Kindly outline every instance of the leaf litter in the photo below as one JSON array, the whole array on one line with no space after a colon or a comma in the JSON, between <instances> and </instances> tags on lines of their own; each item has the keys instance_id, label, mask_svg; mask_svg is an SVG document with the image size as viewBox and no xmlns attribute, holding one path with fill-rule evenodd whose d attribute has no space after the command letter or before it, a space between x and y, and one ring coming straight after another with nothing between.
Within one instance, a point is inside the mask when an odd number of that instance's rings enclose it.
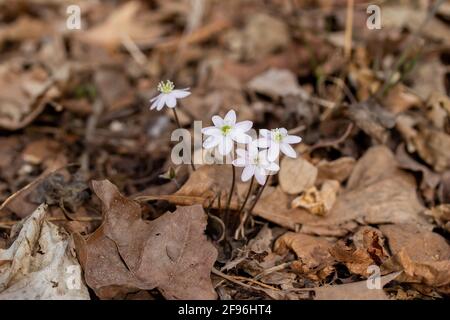
<instances>
[{"instance_id":1,"label":"leaf litter","mask_svg":"<svg viewBox=\"0 0 450 320\"><path fill-rule=\"evenodd\" d=\"M41 0L38 5L9 7L0 1L0 147L0 299L435 299L450 295L449 200L450 185L449 12L446 2L433 10L434 2L382 4L383 30L367 30L365 7L355 0L352 41L347 41L346 1L296 1L295 5L280 2L218 2L196 7L177 1L155 1L150 4L136 0L117 3L83 2L82 29L75 32L61 32L66 20L63 4ZM213 114L223 115L232 105L241 120L253 120L255 128L287 128L291 134L301 135L304 141L295 147L299 158L281 158L279 175L271 177L253 210L240 210L251 183L237 181L226 213L232 177L230 165L197 165L196 170L172 163L170 137L176 123L171 112L149 112L146 100L155 95L157 82L169 78L192 92L179 109L181 126L193 132L192 120L208 123ZM381 290L368 290L373 265L380 269ZM67 267L82 268L72 280L81 286L79 290L68 290ZM255 194L248 199L248 207L255 199Z\"/></svg>"}]
</instances>

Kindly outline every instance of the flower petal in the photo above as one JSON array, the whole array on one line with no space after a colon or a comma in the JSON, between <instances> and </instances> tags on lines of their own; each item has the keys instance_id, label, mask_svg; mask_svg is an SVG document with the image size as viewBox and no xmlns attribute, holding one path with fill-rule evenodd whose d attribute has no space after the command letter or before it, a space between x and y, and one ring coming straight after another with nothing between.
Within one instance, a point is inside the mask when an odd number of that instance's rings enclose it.
<instances>
[{"instance_id":1,"label":"flower petal","mask_svg":"<svg viewBox=\"0 0 450 320\"><path fill-rule=\"evenodd\" d=\"M266 181L267 178L265 174L258 168L259 169L255 170L254 175L257 181L260 185L264 185Z\"/></svg>"},{"instance_id":2,"label":"flower petal","mask_svg":"<svg viewBox=\"0 0 450 320\"><path fill-rule=\"evenodd\" d=\"M222 127L224 124L224 120L219 116L216 115L212 117L212 121L215 126L218 127Z\"/></svg>"},{"instance_id":3,"label":"flower petal","mask_svg":"<svg viewBox=\"0 0 450 320\"><path fill-rule=\"evenodd\" d=\"M270 162L265 168L267 170L274 171L276 171L274 172L279 171L280 168L279 165L274 162Z\"/></svg>"},{"instance_id":4,"label":"flower petal","mask_svg":"<svg viewBox=\"0 0 450 320\"><path fill-rule=\"evenodd\" d=\"M205 135L216 136L221 136L221 130L213 126L211 126L202 129L202 133Z\"/></svg>"},{"instance_id":5,"label":"flower petal","mask_svg":"<svg viewBox=\"0 0 450 320\"><path fill-rule=\"evenodd\" d=\"M295 151L290 145L286 143L282 143L280 146L281 151L287 156L292 158L296 158L297 156L296 152Z\"/></svg>"},{"instance_id":6,"label":"flower petal","mask_svg":"<svg viewBox=\"0 0 450 320\"><path fill-rule=\"evenodd\" d=\"M187 92L188 88L185 89L176 89L171 92L171 93L175 98L179 99L184 98L190 95L192 93L188 91Z\"/></svg>"},{"instance_id":7,"label":"flower petal","mask_svg":"<svg viewBox=\"0 0 450 320\"><path fill-rule=\"evenodd\" d=\"M232 161L232 164L235 166L240 167L244 167L249 164L247 162L245 158L246 157L240 157Z\"/></svg>"},{"instance_id":8,"label":"flower petal","mask_svg":"<svg viewBox=\"0 0 450 320\"><path fill-rule=\"evenodd\" d=\"M236 114L234 110L230 110L225 116L224 121L228 123L229 124L230 124L234 125L236 122Z\"/></svg>"},{"instance_id":9,"label":"flower petal","mask_svg":"<svg viewBox=\"0 0 450 320\"><path fill-rule=\"evenodd\" d=\"M270 137L270 131L266 129L260 129L260 131L259 132L262 137Z\"/></svg>"},{"instance_id":10,"label":"flower petal","mask_svg":"<svg viewBox=\"0 0 450 320\"><path fill-rule=\"evenodd\" d=\"M272 162L276 160L278 158L280 150L279 144L275 143L272 143L269 148L267 157L270 162Z\"/></svg>"},{"instance_id":11,"label":"flower petal","mask_svg":"<svg viewBox=\"0 0 450 320\"><path fill-rule=\"evenodd\" d=\"M283 142L290 144L294 144L299 143L302 141L302 138L298 136L292 135L287 135L289 136L284 137Z\"/></svg>"},{"instance_id":12,"label":"flower petal","mask_svg":"<svg viewBox=\"0 0 450 320\"><path fill-rule=\"evenodd\" d=\"M242 181L246 182L247 181L255 174L255 166L253 165L247 165L243 170L241 177Z\"/></svg>"},{"instance_id":13,"label":"flower petal","mask_svg":"<svg viewBox=\"0 0 450 320\"><path fill-rule=\"evenodd\" d=\"M288 133L287 129L283 128L279 128L279 132L284 136L286 136Z\"/></svg>"},{"instance_id":14,"label":"flower petal","mask_svg":"<svg viewBox=\"0 0 450 320\"><path fill-rule=\"evenodd\" d=\"M253 122L251 121L243 121L235 124L235 129L239 130L243 132L245 132L249 131L252 127L253 126Z\"/></svg>"},{"instance_id":15,"label":"flower petal","mask_svg":"<svg viewBox=\"0 0 450 320\"><path fill-rule=\"evenodd\" d=\"M220 138L213 136L209 136L203 143L203 148L208 149L214 148L215 147L219 144L220 140Z\"/></svg>"},{"instance_id":16,"label":"flower petal","mask_svg":"<svg viewBox=\"0 0 450 320\"><path fill-rule=\"evenodd\" d=\"M174 108L176 105L176 99L172 94L172 93L168 94L167 93L166 100L166 105L170 108Z\"/></svg>"},{"instance_id":17,"label":"flower petal","mask_svg":"<svg viewBox=\"0 0 450 320\"><path fill-rule=\"evenodd\" d=\"M162 94L157 101L158 101L157 106L157 110L160 111L164 106L166 99L166 95Z\"/></svg>"},{"instance_id":18,"label":"flower petal","mask_svg":"<svg viewBox=\"0 0 450 320\"><path fill-rule=\"evenodd\" d=\"M218 136L218 139L221 139L218 145L218 152L223 156L228 154L232 151L233 145L233 141L228 137L223 137L219 138Z\"/></svg>"},{"instance_id":19,"label":"flower petal","mask_svg":"<svg viewBox=\"0 0 450 320\"><path fill-rule=\"evenodd\" d=\"M152 110L156 108L158 103L158 100L154 100L151 105L150 110Z\"/></svg>"},{"instance_id":20,"label":"flower petal","mask_svg":"<svg viewBox=\"0 0 450 320\"><path fill-rule=\"evenodd\" d=\"M161 95L162 94L158 94L157 96L151 99L150 98L150 102L153 102L157 100Z\"/></svg>"},{"instance_id":21,"label":"flower petal","mask_svg":"<svg viewBox=\"0 0 450 320\"><path fill-rule=\"evenodd\" d=\"M231 134L230 135L231 138L235 141L242 144L247 144L251 142L252 140L252 138L248 135L239 130L233 130Z\"/></svg>"}]
</instances>

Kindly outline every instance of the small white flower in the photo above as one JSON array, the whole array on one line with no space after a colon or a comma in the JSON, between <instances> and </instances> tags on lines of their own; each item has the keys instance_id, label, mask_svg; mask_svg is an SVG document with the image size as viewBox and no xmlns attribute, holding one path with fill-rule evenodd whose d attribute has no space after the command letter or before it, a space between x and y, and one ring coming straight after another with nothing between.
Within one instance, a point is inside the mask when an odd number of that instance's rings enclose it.
<instances>
[{"instance_id":1,"label":"small white flower","mask_svg":"<svg viewBox=\"0 0 450 320\"><path fill-rule=\"evenodd\" d=\"M176 89L172 81L168 80L166 82L162 81L159 83L157 88L160 93L159 95L155 97L150 100L151 104L150 111L156 108L159 112L166 104L170 108L175 108L177 103L177 99L185 98L191 94L188 90L190 88L180 89Z\"/></svg>"},{"instance_id":2,"label":"small white flower","mask_svg":"<svg viewBox=\"0 0 450 320\"><path fill-rule=\"evenodd\" d=\"M254 139L248 146L248 150L241 149L237 149L236 151L238 158L233 161L233 165L240 167L244 167L241 177L242 181L248 181L253 175L261 186L266 182L267 176L272 174L276 172L280 169L278 165L274 162L268 160L267 155L267 150L258 151L258 141Z\"/></svg>"},{"instance_id":3,"label":"small white flower","mask_svg":"<svg viewBox=\"0 0 450 320\"><path fill-rule=\"evenodd\" d=\"M259 134L263 137L258 140L258 146L262 148L268 148L268 157L269 161L274 161L278 158L280 151L287 156L293 158L297 157L295 150L289 145L299 143L303 140L301 137L293 135L288 135L286 128L278 128L273 130L261 129Z\"/></svg>"},{"instance_id":4,"label":"small white flower","mask_svg":"<svg viewBox=\"0 0 450 320\"><path fill-rule=\"evenodd\" d=\"M206 149L211 149L217 147L218 152L223 156L229 154L233 148L233 141L240 143L249 143L252 139L246 132L252 128L253 123L250 121L244 121L236 123L236 114L234 110L230 110L223 119L219 116L215 115L212 119L214 126L203 128L202 133L209 136L203 143L203 147Z\"/></svg>"}]
</instances>

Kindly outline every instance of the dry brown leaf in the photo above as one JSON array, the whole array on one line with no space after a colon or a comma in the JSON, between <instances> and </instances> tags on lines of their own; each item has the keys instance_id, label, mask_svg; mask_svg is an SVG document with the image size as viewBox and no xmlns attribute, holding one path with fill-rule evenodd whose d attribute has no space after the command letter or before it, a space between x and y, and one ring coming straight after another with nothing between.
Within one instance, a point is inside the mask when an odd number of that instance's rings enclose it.
<instances>
[{"instance_id":1,"label":"dry brown leaf","mask_svg":"<svg viewBox=\"0 0 450 320\"><path fill-rule=\"evenodd\" d=\"M314 289L315 293L315 300L387 300L390 298L388 296L382 288L388 283L393 280L397 278L401 272L396 272L381 277L381 289L369 289L366 281L355 282L341 285L329 286L325 286Z\"/></svg>"},{"instance_id":2,"label":"dry brown leaf","mask_svg":"<svg viewBox=\"0 0 450 320\"><path fill-rule=\"evenodd\" d=\"M11 237L16 239L8 249L0 250L0 300L16 299L59 300L63 299L90 300L89 294L81 276L81 270L70 243L70 236L62 229L45 219L47 209L46 205L40 205L31 216L14 226Z\"/></svg>"},{"instance_id":3,"label":"dry brown leaf","mask_svg":"<svg viewBox=\"0 0 450 320\"><path fill-rule=\"evenodd\" d=\"M229 48L237 59L249 60L253 59L257 60L265 56L278 50L286 48L289 44L290 38L286 24L282 21L270 15L259 13L248 15L248 19L243 31L231 30L226 36L226 43Z\"/></svg>"},{"instance_id":4,"label":"dry brown leaf","mask_svg":"<svg viewBox=\"0 0 450 320\"><path fill-rule=\"evenodd\" d=\"M439 130L428 128L421 128L418 133L418 134L413 137L413 142L418 153L422 159L433 167L435 171L442 172L450 168L450 136L443 132Z\"/></svg>"},{"instance_id":5,"label":"dry brown leaf","mask_svg":"<svg viewBox=\"0 0 450 320\"><path fill-rule=\"evenodd\" d=\"M312 187L308 189L300 196L292 200L291 207L294 208L303 208L307 210L311 213L317 215L323 215L327 213L333 206L336 200L337 194L340 188L339 182L335 180L325 180L322 185L320 191L315 187Z\"/></svg>"},{"instance_id":6,"label":"dry brown leaf","mask_svg":"<svg viewBox=\"0 0 450 320\"><path fill-rule=\"evenodd\" d=\"M341 183L345 181L350 175L353 169L356 162L354 158L350 157L342 157L334 161L321 160L316 166L318 170L317 180L317 184L321 184L325 180L336 180Z\"/></svg>"},{"instance_id":7,"label":"dry brown leaf","mask_svg":"<svg viewBox=\"0 0 450 320\"><path fill-rule=\"evenodd\" d=\"M386 146L377 146L369 149L356 165L349 179L346 190L341 193L334 206L325 217L314 216L304 209L289 209L289 197L280 190L268 188L263 194L259 203L255 208L254 213L259 216L290 229L294 230L300 226L303 233L309 233L321 235L342 236L357 226L355 222L371 224L411 222L431 228L431 226L422 215L424 208L420 203L416 194L415 180L411 175L398 169L394 155Z\"/></svg>"},{"instance_id":8,"label":"dry brown leaf","mask_svg":"<svg viewBox=\"0 0 450 320\"><path fill-rule=\"evenodd\" d=\"M449 231L450 233L450 204L441 204L426 211L426 214L433 217L437 224L445 230Z\"/></svg>"},{"instance_id":9,"label":"dry brown leaf","mask_svg":"<svg viewBox=\"0 0 450 320\"><path fill-rule=\"evenodd\" d=\"M272 68L260 75L252 79L248 84L248 88L253 91L259 93L263 94L270 97L275 100L290 95L304 97L308 96L307 92L302 89L298 84L294 73L288 70L284 69L278 69Z\"/></svg>"},{"instance_id":10,"label":"dry brown leaf","mask_svg":"<svg viewBox=\"0 0 450 320\"><path fill-rule=\"evenodd\" d=\"M377 103L369 100L364 102L350 105L347 113L348 117L354 121L357 126L367 134L375 139L378 143L384 143L386 140L389 134L387 129L392 129L395 125L395 116L385 109L384 109Z\"/></svg>"},{"instance_id":11,"label":"dry brown leaf","mask_svg":"<svg viewBox=\"0 0 450 320\"><path fill-rule=\"evenodd\" d=\"M58 83L62 84L68 79L69 73L69 69L65 67L60 69L57 73L50 75L41 67L33 66L30 70L24 71L14 70L14 67L7 67L0 70L0 86L2 89L0 92L0 128L11 130L16 130L24 127L36 118L43 110L47 102L58 97L61 93L57 85Z\"/></svg>"},{"instance_id":12,"label":"dry brown leaf","mask_svg":"<svg viewBox=\"0 0 450 320\"><path fill-rule=\"evenodd\" d=\"M405 149L404 144L398 146L396 153L396 158L401 168L408 169L413 171L417 171L422 173L422 179L420 187L422 190L428 187L432 189L436 188L440 181L439 175L435 173L425 166L416 161L407 153Z\"/></svg>"},{"instance_id":13,"label":"dry brown leaf","mask_svg":"<svg viewBox=\"0 0 450 320\"><path fill-rule=\"evenodd\" d=\"M279 179L280 185L282 190L288 194L294 195L306 190L314 185L316 180L318 171L316 167L306 160L302 158L294 159L286 157L282 159L280 166Z\"/></svg>"},{"instance_id":14,"label":"dry brown leaf","mask_svg":"<svg viewBox=\"0 0 450 320\"><path fill-rule=\"evenodd\" d=\"M164 33L164 30L158 24L148 24L148 21L153 21L151 16L146 19L138 18L138 13L142 11L142 4L138 1L131 1L125 3L113 11L104 22L76 36L81 40L96 45L101 45L111 50L118 49L127 38L129 38L138 45L149 44L154 41Z\"/></svg>"},{"instance_id":15,"label":"dry brown leaf","mask_svg":"<svg viewBox=\"0 0 450 320\"><path fill-rule=\"evenodd\" d=\"M334 260L329 251L332 247L332 242L320 237L316 237L300 233L288 232L276 240L274 247L274 251L279 254L285 254L288 250L292 250L296 255L298 259L291 267L295 270L305 275L314 280L318 280L325 279L330 273L334 271Z\"/></svg>"},{"instance_id":16,"label":"dry brown leaf","mask_svg":"<svg viewBox=\"0 0 450 320\"><path fill-rule=\"evenodd\" d=\"M85 242L80 236L76 237L80 261L83 266L87 284L102 298L111 298L118 297L137 288L148 290L157 287L167 299L216 299L216 294L211 284L210 275L211 269L216 259L217 252L213 245L207 241L204 231L206 224L206 216L200 206L180 207L173 213L168 212L154 221L142 221L140 206L135 202L127 199L121 195L115 186L108 181L93 181L94 191L102 201L105 220L101 227L96 230Z\"/></svg>"},{"instance_id":17,"label":"dry brown leaf","mask_svg":"<svg viewBox=\"0 0 450 320\"><path fill-rule=\"evenodd\" d=\"M353 246L349 246L343 241L339 241L330 251L333 257L338 261L344 263L351 272L357 274L364 276L368 276L372 273L367 269L372 265L381 265L389 256L384 246L384 237L380 231L371 227L362 227L353 235Z\"/></svg>"},{"instance_id":18,"label":"dry brown leaf","mask_svg":"<svg viewBox=\"0 0 450 320\"><path fill-rule=\"evenodd\" d=\"M399 279L399 281L420 283L435 287L448 287L450 284L450 247L444 238L435 233L410 224L395 224L391 225L381 225L380 229L388 240L389 246L393 255L395 255L396 260L404 270L404 274Z\"/></svg>"}]
</instances>

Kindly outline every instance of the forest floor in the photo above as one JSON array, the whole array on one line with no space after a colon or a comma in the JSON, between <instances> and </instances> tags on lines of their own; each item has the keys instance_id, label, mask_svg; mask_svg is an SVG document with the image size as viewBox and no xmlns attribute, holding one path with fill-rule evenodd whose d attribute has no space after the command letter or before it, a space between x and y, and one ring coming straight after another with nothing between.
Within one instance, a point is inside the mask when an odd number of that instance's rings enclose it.
<instances>
[{"instance_id":1,"label":"forest floor","mask_svg":"<svg viewBox=\"0 0 450 320\"><path fill-rule=\"evenodd\" d=\"M360 0L184 1L76 1L34 0L9 2L0 0L0 298L141 299L447 299L450 294L450 7L449 1L371 1L377 7L368 13L369 2ZM285 128L303 140L295 146L298 158L281 157L279 174L269 176L266 187L241 181L241 169L237 170L235 187L228 206L233 174L231 165L178 165L173 162L171 134L178 126L171 109L151 110L149 100L157 95L158 82L169 79L192 93L176 106L180 125L193 134L193 121L202 121L203 128L212 125L211 118L235 109L238 121L252 120L254 129ZM81 30L71 30L80 8ZM381 29L368 27L377 25L376 8L380 8ZM252 191L246 207L240 210L250 186Z\"/></svg>"}]
</instances>

